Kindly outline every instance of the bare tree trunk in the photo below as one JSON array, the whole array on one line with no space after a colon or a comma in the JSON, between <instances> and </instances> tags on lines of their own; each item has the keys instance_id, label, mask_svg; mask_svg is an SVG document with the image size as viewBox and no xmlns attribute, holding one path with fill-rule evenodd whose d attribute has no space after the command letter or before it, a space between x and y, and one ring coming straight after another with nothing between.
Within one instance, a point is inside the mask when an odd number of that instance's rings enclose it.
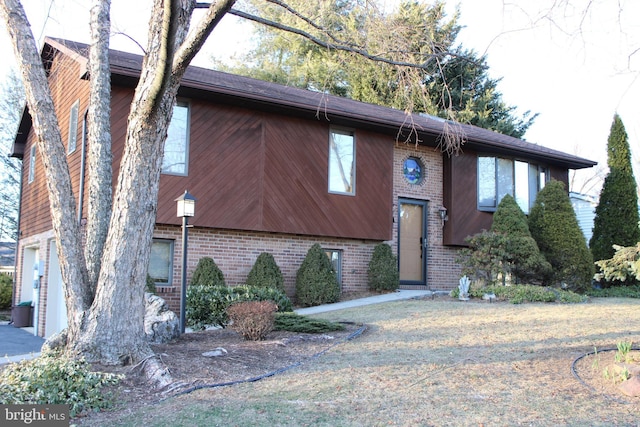
<instances>
[{"instance_id":1,"label":"bare tree trunk","mask_svg":"<svg viewBox=\"0 0 640 427\"><path fill-rule=\"evenodd\" d=\"M63 255L59 258L61 271L64 281L64 288L68 315L69 331L74 334L79 331L87 309L91 303L91 295L86 286L87 280L87 273L78 224L75 220L76 216L76 207L65 152L45 71L25 14L20 2L16 0L0 0L0 12L12 39L14 52L24 84L27 103L34 125L38 154L44 169L48 190L51 215L58 253Z\"/></svg>"},{"instance_id":2,"label":"bare tree trunk","mask_svg":"<svg viewBox=\"0 0 640 427\"><path fill-rule=\"evenodd\" d=\"M110 29L110 0L93 0L90 23L91 35L91 45L89 55L90 95L88 117L88 141L89 187L87 217L87 231L85 247L85 254L89 279L90 293L94 295L101 266L101 260L108 230L112 199L112 163L110 121L111 106L110 101L111 88L110 83L109 43Z\"/></svg>"},{"instance_id":3,"label":"bare tree trunk","mask_svg":"<svg viewBox=\"0 0 640 427\"><path fill-rule=\"evenodd\" d=\"M157 198L164 143L179 83L168 71L177 43L181 42L188 28L190 9L180 11L171 5L171 1L156 1L151 17L148 49L144 61L140 79L129 114L127 135L114 197L112 211L98 278L98 284L90 314L80 335L71 339L70 344L79 353L92 360L110 364L127 364L150 357L153 353L144 339L144 286L157 207ZM184 7L190 7L187 0Z\"/></svg>"}]
</instances>

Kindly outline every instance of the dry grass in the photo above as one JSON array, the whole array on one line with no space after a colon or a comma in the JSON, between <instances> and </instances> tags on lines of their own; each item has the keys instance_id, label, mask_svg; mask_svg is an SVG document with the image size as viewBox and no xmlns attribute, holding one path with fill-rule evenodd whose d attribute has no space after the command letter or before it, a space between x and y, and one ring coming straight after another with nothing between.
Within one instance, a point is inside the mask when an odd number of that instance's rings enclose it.
<instances>
[{"instance_id":1,"label":"dry grass","mask_svg":"<svg viewBox=\"0 0 640 427\"><path fill-rule=\"evenodd\" d=\"M366 334L342 345L298 368L258 382L223 388L201 390L132 412L122 412L120 419L110 419L109 425L188 426L273 426L388 426L551 426L638 426L640 422L640 399L611 395L613 388L594 391L572 377L571 364L576 358L596 348L614 347L620 341L640 342L640 301L628 299L594 299L591 303L574 305L540 304L515 305L470 302L465 303L444 299L397 302L327 313L317 317L367 323L370 327ZM599 369L585 360L581 370Z\"/></svg>"}]
</instances>

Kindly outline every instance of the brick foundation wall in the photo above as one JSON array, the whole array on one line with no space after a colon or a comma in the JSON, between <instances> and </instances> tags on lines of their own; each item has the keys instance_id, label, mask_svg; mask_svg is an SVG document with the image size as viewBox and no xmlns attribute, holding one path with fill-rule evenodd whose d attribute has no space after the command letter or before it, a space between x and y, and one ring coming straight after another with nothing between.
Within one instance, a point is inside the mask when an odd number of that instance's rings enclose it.
<instances>
[{"instance_id":1,"label":"brick foundation wall","mask_svg":"<svg viewBox=\"0 0 640 427\"><path fill-rule=\"evenodd\" d=\"M342 292L367 290L367 267L377 241L367 241L346 239L316 238L305 236L209 229L201 229L197 227L197 218L195 218L194 227L189 229L188 243L187 280L188 285L200 257L212 257L224 275L226 283L232 286L245 283L248 274L259 254L263 252L271 252L283 275L286 292L289 296L294 296L296 273L311 246L318 242L324 249L342 250ZM158 294L167 301L173 311L179 311L182 261L182 250L181 227L169 226L158 226L154 233L154 238L174 240L174 256L173 273L171 286L157 287Z\"/></svg>"}]
</instances>

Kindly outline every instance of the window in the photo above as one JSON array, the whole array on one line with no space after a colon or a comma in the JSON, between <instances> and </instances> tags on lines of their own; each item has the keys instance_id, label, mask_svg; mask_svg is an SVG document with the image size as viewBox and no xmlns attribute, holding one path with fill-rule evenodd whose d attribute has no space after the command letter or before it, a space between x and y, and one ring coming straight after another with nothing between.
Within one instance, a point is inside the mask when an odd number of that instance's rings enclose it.
<instances>
[{"instance_id":1,"label":"window","mask_svg":"<svg viewBox=\"0 0 640 427\"><path fill-rule=\"evenodd\" d=\"M533 205L538 191L543 188L548 180L547 170L537 165L521 161L501 158L481 156L478 159L478 209L488 211L494 211L504 196L508 194L512 195L522 210L527 214Z\"/></svg>"},{"instance_id":2,"label":"window","mask_svg":"<svg viewBox=\"0 0 640 427\"><path fill-rule=\"evenodd\" d=\"M77 144L78 115L79 111L79 100L77 100L72 106L70 111L69 122L68 148L68 154L72 153L76 150Z\"/></svg>"},{"instance_id":3,"label":"window","mask_svg":"<svg viewBox=\"0 0 640 427\"><path fill-rule=\"evenodd\" d=\"M187 176L188 172L189 123L189 108L187 104L179 101L173 108L173 115L169 125L167 139L165 143L162 169L162 173L167 174Z\"/></svg>"},{"instance_id":4,"label":"window","mask_svg":"<svg viewBox=\"0 0 640 427\"><path fill-rule=\"evenodd\" d=\"M174 244L173 240L153 239L150 256L148 271L149 276L153 279L156 285L165 286L171 286L173 273L173 260Z\"/></svg>"},{"instance_id":5,"label":"window","mask_svg":"<svg viewBox=\"0 0 640 427\"><path fill-rule=\"evenodd\" d=\"M342 251L333 249L325 249L325 252L331 262L332 265L338 279L338 283L342 284Z\"/></svg>"},{"instance_id":6,"label":"window","mask_svg":"<svg viewBox=\"0 0 640 427\"><path fill-rule=\"evenodd\" d=\"M33 182L35 177L36 155L36 146L34 145L33 144L30 150L29 168L28 175L28 183L29 183Z\"/></svg>"},{"instance_id":7,"label":"window","mask_svg":"<svg viewBox=\"0 0 640 427\"><path fill-rule=\"evenodd\" d=\"M406 180L411 184L417 185L421 183L423 179L423 166L421 160L415 157L408 157L403 163L403 174Z\"/></svg>"},{"instance_id":8,"label":"window","mask_svg":"<svg viewBox=\"0 0 640 427\"><path fill-rule=\"evenodd\" d=\"M329 192L341 194L355 195L355 137L353 131L349 131L332 129L330 134L329 143Z\"/></svg>"}]
</instances>

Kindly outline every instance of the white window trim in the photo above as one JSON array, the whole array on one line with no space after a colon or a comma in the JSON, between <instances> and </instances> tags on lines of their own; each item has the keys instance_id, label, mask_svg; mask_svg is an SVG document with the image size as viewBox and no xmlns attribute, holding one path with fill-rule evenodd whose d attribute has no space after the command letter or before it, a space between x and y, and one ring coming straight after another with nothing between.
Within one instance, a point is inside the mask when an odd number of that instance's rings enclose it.
<instances>
[{"instance_id":1,"label":"white window trim","mask_svg":"<svg viewBox=\"0 0 640 427\"><path fill-rule=\"evenodd\" d=\"M164 171L164 164L161 174L165 175L180 176L188 176L189 170L189 158L190 136L191 108L188 102L180 100L176 102L176 106L187 107L187 116L185 134L185 147L184 145L185 153L185 163L184 172L181 173L175 172Z\"/></svg>"},{"instance_id":2,"label":"white window trim","mask_svg":"<svg viewBox=\"0 0 640 427\"><path fill-rule=\"evenodd\" d=\"M32 145L30 151L29 167L28 176L28 183L32 183L33 182L35 178L36 158L36 145Z\"/></svg>"},{"instance_id":3,"label":"white window trim","mask_svg":"<svg viewBox=\"0 0 640 427\"><path fill-rule=\"evenodd\" d=\"M518 184L516 181L516 163L524 163L530 166L535 166L538 171L536 183L537 188L535 194L539 192L549 180L548 167L538 164L513 158L484 155L478 155L476 165L477 188L476 199L476 206L479 211L490 212L494 212L501 201L499 190L500 181L499 176L499 164L498 160L507 160L511 161L513 170L511 187L512 191L508 193L515 198ZM495 172L494 185L494 202L494 206L486 206L480 204L480 188L481 184L480 175L480 158L490 158L494 159L494 168ZM520 208L527 214L528 214L536 199L531 200L531 194L530 187L531 181L527 180L528 202L529 206L523 210L519 203ZM543 176L546 182L540 181Z\"/></svg>"},{"instance_id":4,"label":"white window trim","mask_svg":"<svg viewBox=\"0 0 640 427\"><path fill-rule=\"evenodd\" d=\"M168 287L172 287L173 285L174 258L175 254L175 241L171 239L153 238L151 243L166 243L170 245L170 249L168 279L167 283L161 282L155 282L156 286Z\"/></svg>"},{"instance_id":5,"label":"white window trim","mask_svg":"<svg viewBox=\"0 0 640 427\"><path fill-rule=\"evenodd\" d=\"M323 248L323 250L328 257L333 266L333 263L329 254L330 253L334 253L334 252L338 254L338 267L335 271L338 281L342 286L343 258L343 250L339 249L327 248Z\"/></svg>"},{"instance_id":6,"label":"white window trim","mask_svg":"<svg viewBox=\"0 0 640 427\"><path fill-rule=\"evenodd\" d=\"M67 154L70 154L76 151L77 147L78 121L79 123L79 100L76 100L71 107L69 115L69 128L68 141Z\"/></svg>"},{"instance_id":7,"label":"white window trim","mask_svg":"<svg viewBox=\"0 0 640 427\"><path fill-rule=\"evenodd\" d=\"M329 132L328 151L328 161L327 180L328 192L332 194L354 196L356 195L356 172L357 168L356 159L357 158L356 151L356 134L354 129L335 127L331 127ZM332 141L334 132L335 134L350 135L352 138L353 147L352 152L353 161L352 159L351 182L351 191L340 191L331 188L331 173Z\"/></svg>"}]
</instances>

